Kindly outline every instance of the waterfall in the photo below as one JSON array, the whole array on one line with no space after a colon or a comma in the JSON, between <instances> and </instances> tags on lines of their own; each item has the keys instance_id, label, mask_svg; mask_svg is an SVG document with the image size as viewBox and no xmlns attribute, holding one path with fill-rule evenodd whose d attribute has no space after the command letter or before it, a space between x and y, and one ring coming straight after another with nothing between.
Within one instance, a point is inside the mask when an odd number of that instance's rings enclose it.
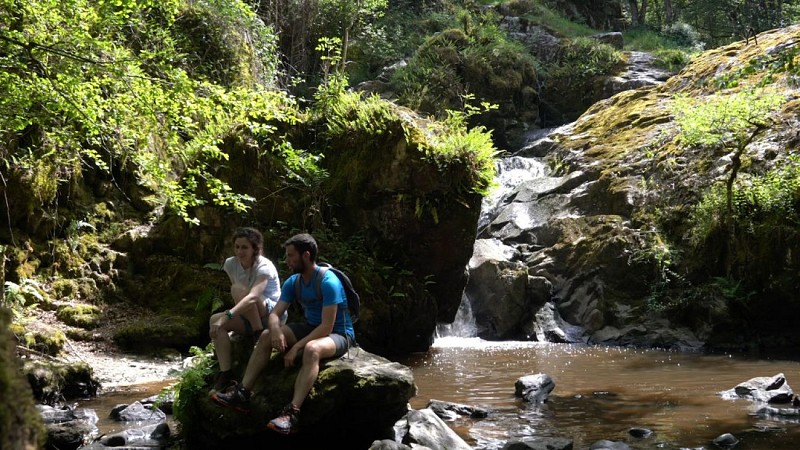
<instances>
[{"instance_id":1,"label":"waterfall","mask_svg":"<svg viewBox=\"0 0 800 450\"><path fill-rule=\"evenodd\" d=\"M477 337L477 328L468 296L464 293L460 306L452 323L448 324L438 324L435 333L435 339L447 337L461 337L468 338Z\"/></svg>"},{"instance_id":2,"label":"waterfall","mask_svg":"<svg viewBox=\"0 0 800 450\"><path fill-rule=\"evenodd\" d=\"M523 154L537 154L536 148L543 145L548 146L547 141L551 132L558 129L540 129L529 133L522 148L506 157L500 158L496 161L495 189L482 200L476 236L496 218L498 213L498 206L503 205L518 186L530 181L547 177L549 173L547 166L540 158L523 156ZM472 338L477 339L477 326L472 312L471 301L465 292L454 320L451 324L438 323L435 331L434 340L440 343L442 338Z\"/></svg>"}]
</instances>

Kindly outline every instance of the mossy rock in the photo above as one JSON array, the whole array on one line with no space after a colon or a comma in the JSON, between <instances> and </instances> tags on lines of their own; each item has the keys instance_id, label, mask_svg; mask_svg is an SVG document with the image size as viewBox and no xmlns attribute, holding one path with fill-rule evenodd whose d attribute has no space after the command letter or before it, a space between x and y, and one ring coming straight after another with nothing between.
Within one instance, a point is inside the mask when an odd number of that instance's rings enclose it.
<instances>
[{"instance_id":1,"label":"mossy rock","mask_svg":"<svg viewBox=\"0 0 800 450\"><path fill-rule=\"evenodd\" d=\"M72 299L78 296L80 292L79 282L74 279L60 278L52 282L51 289L51 293L56 299L67 298Z\"/></svg>"},{"instance_id":2,"label":"mossy rock","mask_svg":"<svg viewBox=\"0 0 800 450\"><path fill-rule=\"evenodd\" d=\"M34 396L39 402L52 405L64 399L87 398L96 396L101 383L94 378L93 369L86 362L70 363L39 360L26 362L23 367L23 371L26 375L33 391Z\"/></svg>"},{"instance_id":3,"label":"mossy rock","mask_svg":"<svg viewBox=\"0 0 800 450\"><path fill-rule=\"evenodd\" d=\"M93 305L80 304L75 306L65 305L59 307L56 314L58 319L69 325L87 329L92 329L96 328L100 325L100 321L102 317L102 312L98 307Z\"/></svg>"},{"instance_id":4,"label":"mossy rock","mask_svg":"<svg viewBox=\"0 0 800 450\"><path fill-rule=\"evenodd\" d=\"M61 330L42 324L33 323L26 326L19 323L12 323L8 328L16 337L19 343L26 348L42 353L53 356L58 355L63 348L66 342L66 336Z\"/></svg>"},{"instance_id":5,"label":"mossy rock","mask_svg":"<svg viewBox=\"0 0 800 450\"><path fill-rule=\"evenodd\" d=\"M251 413L244 414L221 407L209 399L209 385L202 385L200 375L208 371L207 362L199 361L192 373L186 373L176 388L180 406L175 409L175 416L180 422L190 448L219 448L224 441L228 446L252 447L246 441L258 442L258 446L277 449L290 448L320 448L332 441L348 442L352 448L365 448L376 439L383 439L392 434L392 425L407 412L408 400L416 394L416 386L409 368L356 347L343 357L321 362L319 375L303 406L300 418L300 432L288 441L284 436L264 430L264 426L291 398L300 363L287 369L283 363L283 356L276 351L256 381L250 403ZM248 353L236 353L240 368L249 357ZM247 348L244 342L240 349Z\"/></svg>"},{"instance_id":6,"label":"mossy rock","mask_svg":"<svg viewBox=\"0 0 800 450\"><path fill-rule=\"evenodd\" d=\"M102 340L102 337L98 334L94 333L89 330L84 329L75 327L68 327L65 332L66 336L70 339L76 341L81 341L85 342Z\"/></svg>"},{"instance_id":7,"label":"mossy rock","mask_svg":"<svg viewBox=\"0 0 800 450\"><path fill-rule=\"evenodd\" d=\"M18 450L34 448L43 448L46 436L39 412L36 408L30 386L22 375L19 369L19 359L15 356L14 345L14 339L8 331L0 331L0 449ZM8 309L0 307L0 330L6 330L11 321L11 315Z\"/></svg>"},{"instance_id":8,"label":"mossy rock","mask_svg":"<svg viewBox=\"0 0 800 450\"><path fill-rule=\"evenodd\" d=\"M136 320L122 326L114 332L113 340L116 344L125 349L137 351L150 351L167 347L179 350L186 350L193 346L204 345L208 340L207 335L204 340L201 331L203 323L193 318L179 317L165 315Z\"/></svg>"}]
</instances>

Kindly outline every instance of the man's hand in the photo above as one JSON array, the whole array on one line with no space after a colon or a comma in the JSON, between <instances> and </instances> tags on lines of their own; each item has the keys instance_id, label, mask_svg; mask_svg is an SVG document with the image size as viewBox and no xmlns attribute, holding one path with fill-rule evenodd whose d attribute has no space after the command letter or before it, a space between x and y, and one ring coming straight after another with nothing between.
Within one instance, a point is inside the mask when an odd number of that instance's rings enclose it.
<instances>
[{"instance_id":1,"label":"man's hand","mask_svg":"<svg viewBox=\"0 0 800 450\"><path fill-rule=\"evenodd\" d=\"M294 366L295 360L298 355L298 350L299 346L295 344L285 353L284 358L284 364L286 368Z\"/></svg>"},{"instance_id":2,"label":"man's hand","mask_svg":"<svg viewBox=\"0 0 800 450\"><path fill-rule=\"evenodd\" d=\"M278 352L283 353L286 349L286 343L285 338L282 332L278 331L270 331L271 338L271 342L273 349L277 350Z\"/></svg>"}]
</instances>

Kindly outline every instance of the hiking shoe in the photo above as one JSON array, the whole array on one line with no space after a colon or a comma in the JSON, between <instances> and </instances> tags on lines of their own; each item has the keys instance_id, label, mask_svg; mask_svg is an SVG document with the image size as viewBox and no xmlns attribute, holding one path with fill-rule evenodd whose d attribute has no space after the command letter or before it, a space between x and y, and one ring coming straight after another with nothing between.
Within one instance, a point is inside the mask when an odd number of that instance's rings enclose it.
<instances>
[{"instance_id":1,"label":"hiking shoe","mask_svg":"<svg viewBox=\"0 0 800 450\"><path fill-rule=\"evenodd\" d=\"M232 375L230 370L226 371L222 371L218 373L212 388L212 391L217 392L222 392L224 391L233 384L235 384L235 380L232 380Z\"/></svg>"},{"instance_id":2,"label":"hiking shoe","mask_svg":"<svg viewBox=\"0 0 800 450\"><path fill-rule=\"evenodd\" d=\"M250 412L249 401L251 395L250 391L235 383L222 392L216 392L211 395L211 399L218 404L225 407L241 412Z\"/></svg>"},{"instance_id":3,"label":"hiking shoe","mask_svg":"<svg viewBox=\"0 0 800 450\"><path fill-rule=\"evenodd\" d=\"M267 428L282 434L292 434L297 432L298 430L299 417L300 409L291 404L286 405L276 418L272 420L267 424Z\"/></svg>"}]
</instances>

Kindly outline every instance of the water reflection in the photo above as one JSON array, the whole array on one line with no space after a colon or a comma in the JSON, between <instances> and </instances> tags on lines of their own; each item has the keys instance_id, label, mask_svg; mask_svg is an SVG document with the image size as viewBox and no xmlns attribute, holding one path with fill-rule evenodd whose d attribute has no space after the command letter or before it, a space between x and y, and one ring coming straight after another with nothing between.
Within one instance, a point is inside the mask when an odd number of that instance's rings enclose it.
<instances>
[{"instance_id":1,"label":"water reflection","mask_svg":"<svg viewBox=\"0 0 800 450\"><path fill-rule=\"evenodd\" d=\"M736 449L795 449L800 447L800 425L755 417L753 403L747 400L723 400L719 393L751 378L784 373L790 386L800 382L800 363L787 360L762 360L724 355L711 355L566 344L527 342L490 342L475 338L446 337L437 339L429 352L411 356L400 361L412 368L419 391L410 403L414 409L424 408L431 399L483 406L493 411L489 418L480 420L461 420L451 426L475 448L495 449L512 437L537 436L556 436L574 439L574 449L587 448L594 442L603 439L623 441L634 448L715 448L711 441L722 433L731 432L742 441ZM519 377L545 372L557 383L547 403L539 408L531 407L514 397L514 384ZM654 431L654 436L646 440L631 438L626 431L633 427L645 427Z\"/></svg>"},{"instance_id":2,"label":"water reflection","mask_svg":"<svg viewBox=\"0 0 800 450\"><path fill-rule=\"evenodd\" d=\"M711 440L728 431L742 441L734 450L787 450L800 448L800 424L755 417L752 403L747 400L725 400L718 394L752 378L783 373L790 386L800 386L800 365L797 361L758 359L726 355L713 355L537 342L490 342L475 338L439 337L428 352L409 356L398 361L412 368L418 393L410 402L414 409L425 408L431 399L488 407L492 413L486 419L462 419L448 424L475 449L500 449L510 438L532 436L564 437L573 440L575 449L588 449L591 444L602 439L622 441L635 449L716 449ZM116 433L131 425L111 421L106 415L116 404L129 403L156 394L173 381L117 388L81 405L98 411L101 433ZM513 396L518 377L544 372L551 376L556 385L546 404L539 408L532 407ZM654 436L645 440L632 438L627 432L632 426L652 429Z\"/></svg>"}]
</instances>

